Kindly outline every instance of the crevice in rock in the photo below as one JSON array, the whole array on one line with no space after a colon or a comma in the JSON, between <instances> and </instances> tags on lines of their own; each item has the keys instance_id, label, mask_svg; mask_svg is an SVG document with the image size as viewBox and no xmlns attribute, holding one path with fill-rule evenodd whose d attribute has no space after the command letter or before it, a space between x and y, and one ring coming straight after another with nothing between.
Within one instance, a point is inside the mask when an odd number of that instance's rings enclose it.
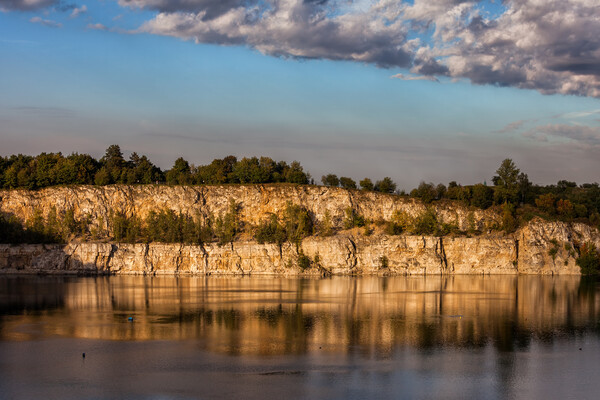
<instances>
[{"instance_id":1,"label":"crevice in rock","mask_svg":"<svg viewBox=\"0 0 600 400\"><path fill-rule=\"evenodd\" d=\"M357 258L356 254L357 252L357 247L355 242L350 238L347 238L351 245L351 249L349 246L349 251L346 258L346 264L350 266L349 270L351 271L355 269L357 265Z\"/></svg>"},{"instance_id":2,"label":"crevice in rock","mask_svg":"<svg viewBox=\"0 0 600 400\"><path fill-rule=\"evenodd\" d=\"M202 243L201 243L198 245L204 256L203 274L206 275L208 274L208 266L209 260L208 262L209 257L208 253L206 249Z\"/></svg>"},{"instance_id":3,"label":"crevice in rock","mask_svg":"<svg viewBox=\"0 0 600 400\"><path fill-rule=\"evenodd\" d=\"M443 239L441 236L436 244L435 252L436 256L440 259L441 269L445 272L448 268L448 264L446 255L443 243Z\"/></svg>"},{"instance_id":4,"label":"crevice in rock","mask_svg":"<svg viewBox=\"0 0 600 400\"><path fill-rule=\"evenodd\" d=\"M111 263L114 256L114 255L118 249L118 246L114 244L112 244L111 243L110 248L111 246L109 254L107 258L106 265L106 269L110 274L111 268Z\"/></svg>"},{"instance_id":5,"label":"crevice in rock","mask_svg":"<svg viewBox=\"0 0 600 400\"><path fill-rule=\"evenodd\" d=\"M515 239L515 251L516 255L515 262L514 264L516 269L518 269L519 251L519 240L517 239Z\"/></svg>"}]
</instances>

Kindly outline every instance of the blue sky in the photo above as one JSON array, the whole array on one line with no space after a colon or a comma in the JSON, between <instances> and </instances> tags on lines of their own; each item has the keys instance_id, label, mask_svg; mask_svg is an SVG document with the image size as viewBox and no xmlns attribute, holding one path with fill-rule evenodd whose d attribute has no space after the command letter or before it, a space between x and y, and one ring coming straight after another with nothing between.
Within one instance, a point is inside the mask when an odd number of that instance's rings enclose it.
<instances>
[{"instance_id":1,"label":"blue sky","mask_svg":"<svg viewBox=\"0 0 600 400\"><path fill-rule=\"evenodd\" d=\"M490 180L503 158L510 158L537 183L553 183L562 178L582 182L598 181L600 142L600 31L597 8L592 0L548 1L516 0L503 3L445 0L403 3L399 1L330 1L272 0L243 2L236 0L143 0L60 2L52 0L0 0L0 154L83 151L99 157L112 142L127 152L145 153L157 164L167 169L180 154L196 165L232 154L239 156L265 155L289 161L298 160L317 178L330 172L355 178L390 176L407 191L422 181L474 183Z\"/></svg>"}]
</instances>

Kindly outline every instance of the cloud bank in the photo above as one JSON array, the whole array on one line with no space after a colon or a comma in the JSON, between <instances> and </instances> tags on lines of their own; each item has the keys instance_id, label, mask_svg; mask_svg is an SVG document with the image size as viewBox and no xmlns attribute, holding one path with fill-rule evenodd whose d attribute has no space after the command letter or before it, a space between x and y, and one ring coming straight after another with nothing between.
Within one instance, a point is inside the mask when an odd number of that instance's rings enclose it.
<instances>
[{"instance_id":1,"label":"cloud bank","mask_svg":"<svg viewBox=\"0 0 600 400\"><path fill-rule=\"evenodd\" d=\"M36 10L48 7L52 5L58 4L58 0L0 0L0 10L5 11L29 11Z\"/></svg>"},{"instance_id":2,"label":"cloud bank","mask_svg":"<svg viewBox=\"0 0 600 400\"><path fill-rule=\"evenodd\" d=\"M390 0L370 1L312 0L120 0L121 6L158 11L157 15L139 28L140 32L172 36L201 43L247 46L272 56L355 61L374 64L385 68L400 67L422 77L446 77L467 79L476 84L487 84L537 90L546 94L556 93L600 97L600 12L596 0L506 0L499 15L489 15L487 2L456 0L415 0L413 4Z\"/></svg>"},{"instance_id":3,"label":"cloud bank","mask_svg":"<svg viewBox=\"0 0 600 400\"><path fill-rule=\"evenodd\" d=\"M247 46L269 56L296 58L339 60L372 64L384 68L404 68L412 75L396 74L396 78L413 80L447 78L468 80L473 84L503 86L536 90L545 94L566 94L600 98L600 8L597 0L503 0L415 0L410 3L400 0L118 0L119 6L132 10L154 11L154 15L134 32L171 36L200 43ZM0 9L7 11L29 11L52 7L61 10L62 4L59 0L0 0ZM83 7L73 9L72 17L87 10Z\"/></svg>"}]
</instances>

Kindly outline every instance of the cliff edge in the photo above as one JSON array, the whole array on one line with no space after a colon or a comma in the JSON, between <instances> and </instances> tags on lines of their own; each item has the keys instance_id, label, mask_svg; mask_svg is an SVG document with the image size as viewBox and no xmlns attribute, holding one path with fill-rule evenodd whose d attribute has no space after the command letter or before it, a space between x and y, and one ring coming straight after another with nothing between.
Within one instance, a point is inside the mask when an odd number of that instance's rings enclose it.
<instances>
[{"instance_id":1,"label":"cliff edge","mask_svg":"<svg viewBox=\"0 0 600 400\"><path fill-rule=\"evenodd\" d=\"M152 211L167 209L187 215L205 218L226 213L232 198L239 206L240 218L249 226L257 225L273 214L277 214L289 204L299 205L308 211L315 223L329 218L337 233L327 237L315 235L304 238L300 243L260 244L247 235L227 244L207 243L193 245L154 243L122 243L84 238L73 238L66 244L42 244L0 245L0 273L28 273L193 274L518 274L580 274L576 264L577 250L583 243L594 243L600 249L600 235L597 229L578 223L548 222L537 218L510 235L494 229L500 222L500 216L490 211L471 209L450 203L430 205L441 222L450 223L461 231L476 230L482 233L475 235L450 235L442 236L405 234L389 235L379 231L366 236L357 229L343 229L345 214L349 209L371 221L389 221L398 211L415 218L429 208L415 199L377 193L313 186L285 185L232 185L191 187L152 185L127 186L117 185L104 187L85 186L49 188L37 191L18 190L0 191L0 212L14 217L25 223L37 214L47 215L53 210L71 210L77 218L86 218L92 226L110 231L110 214L114 211L145 217Z\"/></svg>"}]
</instances>

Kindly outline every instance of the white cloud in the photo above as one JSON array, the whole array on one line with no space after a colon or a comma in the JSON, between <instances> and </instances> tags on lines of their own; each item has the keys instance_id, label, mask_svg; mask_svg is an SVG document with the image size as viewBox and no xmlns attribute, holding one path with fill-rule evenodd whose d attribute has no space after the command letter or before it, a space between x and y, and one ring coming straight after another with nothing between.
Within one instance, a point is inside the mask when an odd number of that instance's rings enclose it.
<instances>
[{"instance_id":1,"label":"white cloud","mask_svg":"<svg viewBox=\"0 0 600 400\"><path fill-rule=\"evenodd\" d=\"M87 25L86 28L92 30L107 30L107 27L104 25L100 23L95 23L93 24L91 23Z\"/></svg>"},{"instance_id":2,"label":"white cloud","mask_svg":"<svg viewBox=\"0 0 600 400\"><path fill-rule=\"evenodd\" d=\"M415 0L413 4L390 0L350 2L342 0L121 0L120 5L159 11L156 16L142 25L138 31L176 37L197 42L230 45L244 45L273 56L343 60L371 63L383 67L407 67L412 74L427 77L467 78L473 83L534 89L546 94L555 93L600 97L600 13L596 0L506 0L503 4L505 11L492 20L479 1L449 0ZM420 34L423 39L409 39L410 33Z\"/></svg>"},{"instance_id":3,"label":"white cloud","mask_svg":"<svg viewBox=\"0 0 600 400\"><path fill-rule=\"evenodd\" d=\"M29 21L32 23L35 23L43 25L49 27L57 28L61 28L62 27L62 23L47 19L43 19L38 16L34 16L36 17L32 17Z\"/></svg>"},{"instance_id":4,"label":"white cloud","mask_svg":"<svg viewBox=\"0 0 600 400\"><path fill-rule=\"evenodd\" d=\"M70 15L70 18L75 18L82 14L83 14L87 12L87 6L85 5L80 6L82 7L74 7Z\"/></svg>"}]
</instances>

